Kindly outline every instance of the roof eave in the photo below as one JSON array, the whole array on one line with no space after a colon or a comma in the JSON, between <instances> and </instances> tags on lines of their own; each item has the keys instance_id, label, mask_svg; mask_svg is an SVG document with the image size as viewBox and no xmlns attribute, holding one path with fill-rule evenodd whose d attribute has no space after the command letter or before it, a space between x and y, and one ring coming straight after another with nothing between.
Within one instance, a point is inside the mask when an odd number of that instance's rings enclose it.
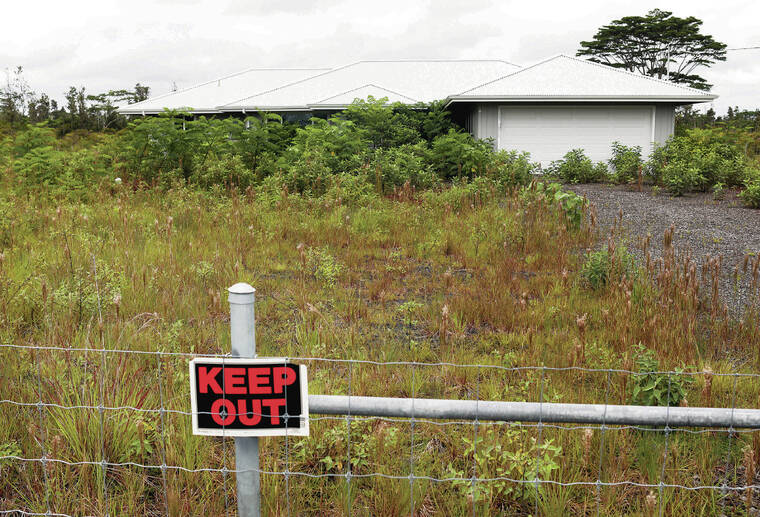
<instances>
[{"instance_id":1,"label":"roof eave","mask_svg":"<svg viewBox=\"0 0 760 517\"><path fill-rule=\"evenodd\" d=\"M662 95L652 96L630 95L599 96L579 95L457 95L448 97L446 107L455 102L560 102L564 101L581 102L656 102L679 103L687 104L713 101L719 96L711 94L703 95Z\"/></svg>"},{"instance_id":2,"label":"roof eave","mask_svg":"<svg viewBox=\"0 0 760 517\"><path fill-rule=\"evenodd\" d=\"M129 115L151 115L160 114L169 111L177 111L192 114L218 114L223 112L215 108L194 109L188 108L149 108L143 109L127 108L117 109L118 114Z\"/></svg>"},{"instance_id":3,"label":"roof eave","mask_svg":"<svg viewBox=\"0 0 760 517\"><path fill-rule=\"evenodd\" d=\"M244 106L236 105L238 106L223 105L216 108L221 112L273 112L296 111L311 111L311 108L305 105L301 106L300 105L292 106Z\"/></svg>"}]
</instances>

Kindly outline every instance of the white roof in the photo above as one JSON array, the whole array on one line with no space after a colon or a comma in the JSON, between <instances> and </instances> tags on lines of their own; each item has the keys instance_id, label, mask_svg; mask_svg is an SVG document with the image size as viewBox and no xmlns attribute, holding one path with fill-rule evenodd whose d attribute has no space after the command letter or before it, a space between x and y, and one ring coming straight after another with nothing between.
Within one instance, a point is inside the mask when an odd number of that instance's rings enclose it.
<instances>
[{"instance_id":1,"label":"white roof","mask_svg":"<svg viewBox=\"0 0 760 517\"><path fill-rule=\"evenodd\" d=\"M418 100L390 90L373 84L368 84L338 94L333 96L328 97L309 105L315 107L345 106L352 103L356 99L365 99L370 96L376 99L387 98L387 103L393 103L397 102L406 103L414 103L419 102Z\"/></svg>"},{"instance_id":2,"label":"white roof","mask_svg":"<svg viewBox=\"0 0 760 517\"><path fill-rule=\"evenodd\" d=\"M185 109L200 113L213 113L218 112L217 106L224 104L238 98L256 93L270 90L278 86L300 80L330 70L315 68L313 69L250 69L174 92L150 98L144 101L123 106L118 110L122 113L132 113L136 114L161 112L165 109Z\"/></svg>"},{"instance_id":3,"label":"white roof","mask_svg":"<svg viewBox=\"0 0 760 517\"><path fill-rule=\"evenodd\" d=\"M717 96L704 91L597 63L564 55L559 55L512 73L491 80L449 96L452 101L491 101L582 100L651 101L696 102L715 99Z\"/></svg>"},{"instance_id":4,"label":"white roof","mask_svg":"<svg viewBox=\"0 0 760 517\"><path fill-rule=\"evenodd\" d=\"M406 61L361 61L261 93L232 101L219 108L224 110L255 109L269 110L286 109L308 109L334 97L342 99L344 106L350 104L354 98L363 98L361 91L374 87L380 97L394 97L405 102L401 97L426 102L443 99L452 93L518 70L519 66L500 60L410 60ZM337 106L338 101L330 101Z\"/></svg>"},{"instance_id":5,"label":"white roof","mask_svg":"<svg viewBox=\"0 0 760 517\"><path fill-rule=\"evenodd\" d=\"M164 109L184 109L198 113L213 113L263 110L272 111L303 111L323 109L343 109L357 99L365 99L369 96L410 104L446 99L452 102L620 101L631 102L639 101L689 103L714 100L717 96L703 91L573 57L559 55L525 68L500 60L439 60L361 61L333 69L252 69L123 107L118 111L128 114L150 114L160 112Z\"/></svg>"}]
</instances>

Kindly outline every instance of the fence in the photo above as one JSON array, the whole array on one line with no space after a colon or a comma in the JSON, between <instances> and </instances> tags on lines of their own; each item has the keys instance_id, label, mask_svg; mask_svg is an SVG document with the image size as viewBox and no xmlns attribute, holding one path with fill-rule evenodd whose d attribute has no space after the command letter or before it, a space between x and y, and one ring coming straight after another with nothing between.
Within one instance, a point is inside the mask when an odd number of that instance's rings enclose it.
<instances>
[{"instance_id":1,"label":"fence","mask_svg":"<svg viewBox=\"0 0 760 517\"><path fill-rule=\"evenodd\" d=\"M475 516L481 487L505 483L529 489L533 514L541 514L545 487L587 488L595 492L596 515L601 513L601 490L618 487L649 490L645 504L652 514L663 515L667 503L665 493L668 489L691 492L712 491L720 498L719 506L734 505L731 494L745 494L747 510L752 503L752 492L760 488L754 476L754 467L745 464L743 482L737 484L737 462L731 455L732 442L742 434L760 428L760 410L735 407L738 381L759 382L760 373L710 373L711 377L730 379L732 386L732 407L722 408L617 405L609 403L613 376L665 375L669 400L671 379L705 374L701 372L637 372L631 370L533 366L510 367L498 365L333 359L317 357L287 358L291 361L322 365L333 371L338 366L347 369L347 395L310 395L310 422L345 422L347 441L342 471L291 470L293 448L287 435L284 440L284 469L260 469L258 438L235 438L236 467L191 467L167 464L167 419L172 416L189 419L192 412L166 406L164 361L168 358L187 360L196 357L227 357L231 355L96 348L83 348L3 343L0 349L29 351L35 355L37 401L10 400L0 395L0 405L34 410L40 454L37 458L17 453L0 453L0 471L10 465L39 464L44 492L26 507L0 507L0 515L25 515L70 516L55 509L50 497L49 467L59 464L71 467L89 466L100 471L104 514L108 515L109 484L106 478L124 468L160 472L163 514L171 514L166 480L169 472L221 475L224 486L224 513L229 514L233 506L227 494L227 476L236 475L239 515L259 515L260 476L282 478L286 487L276 506L284 513L291 516L292 480L298 478L339 480L333 490L346 490L346 515L359 510L353 507L352 483L381 479L409 484L409 515L422 515L422 501L416 500L415 483L455 484L462 494L469 492L469 506ZM144 407L138 404L111 406L105 404L104 374L99 375L99 404L63 404L45 401L40 356L44 354L97 354L104 369L112 356L155 358L159 407ZM722 478L718 483L699 480L689 485L665 480L671 437L677 433L711 436L723 432L728 442ZM606 452L605 439L609 432L627 430L664 436L664 450L658 466L658 483L633 479L605 479L602 470ZM408 472L391 473L357 467L351 424L370 421L409 425ZM108 414L120 412L158 416L161 464L114 460L107 456L105 442ZM415 443L417 428L424 425L444 429L456 426L473 426L469 452L473 455L470 470L447 475L418 473L419 443ZM100 457L73 461L51 456L45 421L52 411L97 411L100 434ZM551 469L543 476L548 441L544 435L549 431L583 431L585 444L591 434L599 434L598 461L594 478L583 480L555 479ZM484 464L478 458L483 426L527 430L535 434L528 470L517 477L501 472L478 475ZM476 371L473 400L450 400L421 398L414 392L420 369L458 368ZM554 372L582 375L598 374L605 377L605 404L575 404L544 401L547 376ZM363 397L353 393L352 378L357 367L401 367L411 369L411 398ZM512 402L481 400L480 383L482 372L495 371L505 374L531 372L537 375L538 402ZM253 316L253 289L239 284L230 289L232 356L255 356L255 326ZM225 459L227 439L222 439Z\"/></svg>"}]
</instances>

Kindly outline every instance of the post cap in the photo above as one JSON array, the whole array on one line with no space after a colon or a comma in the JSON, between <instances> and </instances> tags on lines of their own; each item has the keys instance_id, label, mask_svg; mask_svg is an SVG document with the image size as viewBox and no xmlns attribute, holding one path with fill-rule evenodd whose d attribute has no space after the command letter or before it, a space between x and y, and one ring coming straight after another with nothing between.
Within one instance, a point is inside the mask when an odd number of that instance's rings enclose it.
<instances>
[{"instance_id":1,"label":"post cap","mask_svg":"<svg viewBox=\"0 0 760 517\"><path fill-rule=\"evenodd\" d=\"M235 284L228 288L229 293L234 294L250 294L255 293L255 288L246 283L241 282Z\"/></svg>"},{"instance_id":2,"label":"post cap","mask_svg":"<svg viewBox=\"0 0 760 517\"><path fill-rule=\"evenodd\" d=\"M247 283L238 283L228 288L229 296L229 303L238 304L250 304L254 303L255 295L255 289Z\"/></svg>"}]
</instances>

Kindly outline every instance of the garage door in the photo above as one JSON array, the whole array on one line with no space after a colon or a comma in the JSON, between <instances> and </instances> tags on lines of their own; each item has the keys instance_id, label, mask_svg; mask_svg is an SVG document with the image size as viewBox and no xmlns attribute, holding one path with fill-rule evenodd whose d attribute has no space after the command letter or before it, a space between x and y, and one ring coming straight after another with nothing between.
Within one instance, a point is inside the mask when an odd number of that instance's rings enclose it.
<instances>
[{"instance_id":1,"label":"garage door","mask_svg":"<svg viewBox=\"0 0 760 517\"><path fill-rule=\"evenodd\" d=\"M533 161L540 162L544 168L549 165L551 161L559 159L571 149L582 148L593 161L606 161L611 157L611 142L618 141L629 146L641 146L644 155L651 153L651 143L653 139L653 110L652 106L596 107L509 107L501 106L499 112L499 130L498 147L502 149L526 151L530 152Z\"/></svg>"}]
</instances>

